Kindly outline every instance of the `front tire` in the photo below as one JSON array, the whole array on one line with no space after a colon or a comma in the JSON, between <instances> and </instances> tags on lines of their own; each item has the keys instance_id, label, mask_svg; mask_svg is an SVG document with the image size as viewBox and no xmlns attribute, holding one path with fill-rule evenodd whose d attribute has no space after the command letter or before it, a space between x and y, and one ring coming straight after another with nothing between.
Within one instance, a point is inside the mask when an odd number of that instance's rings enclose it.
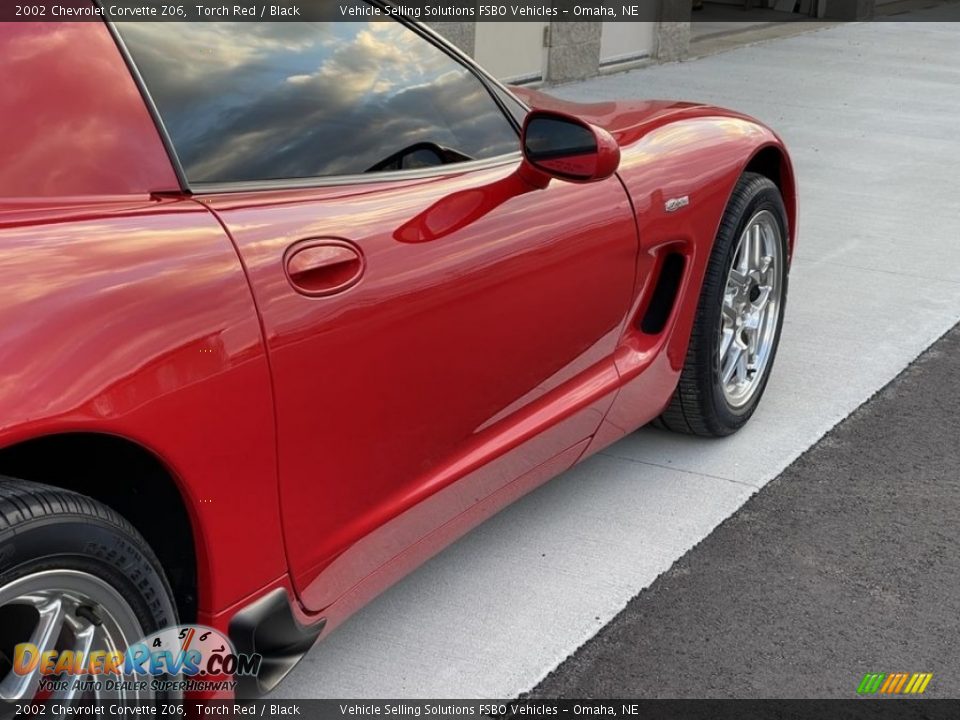
<instances>
[{"instance_id":1,"label":"front tire","mask_svg":"<svg viewBox=\"0 0 960 720\"><path fill-rule=\"evenodd\" d=\"M37 697L40 675L35 671L21 676L13 671L14 649L19 643L33 643L41 653L47 650L82 651L86 657L93 651L120 652L150 633L178 623L171 592L156 557L140 534L115 511L84 495L31 482L0 478L0 702L28 701ZM133 701L153 698L153 694L111 690L74 691L73 677L68 677L70 689L40 695L65 702L83 699Z\"/></svg>"},{"instance_id":2,"label":"front tire","mask_svg":"<svg viewBox=\"0 0 960 720\"><path fill-rule=\"evenodd\" d=\"M742 427L754 413L764 392L778 347L787 295L788 229L786 211L778 188L768 177L747 172L739 179L723 217L707 268L683 371L671 402L656 423L662 428L695 435L719 437L732 434Z\"/></svg>"}]
</instances>

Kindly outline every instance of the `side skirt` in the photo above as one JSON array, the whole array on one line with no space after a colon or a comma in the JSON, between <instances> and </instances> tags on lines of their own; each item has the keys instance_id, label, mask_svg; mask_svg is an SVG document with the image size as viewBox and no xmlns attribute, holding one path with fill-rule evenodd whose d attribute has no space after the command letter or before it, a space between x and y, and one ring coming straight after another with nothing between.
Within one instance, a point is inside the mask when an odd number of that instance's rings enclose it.
<instances>
[{"instance_id":1,"label":"side skirt","mask_svg":"<svg viewBox=\"0 0 960 720\"><path fill-rule=\"evenodd\" d=\"M310 626L302 625L295 617L286 591L282 588L277 588L240 611L230 621L229 636L238 653L258 653L263 657L258 676L237 678L238 682L236 693L238 698L256 697L272 690L282 680L313 645L326 625L325 618Z\"/></svg>"}]
</instances>

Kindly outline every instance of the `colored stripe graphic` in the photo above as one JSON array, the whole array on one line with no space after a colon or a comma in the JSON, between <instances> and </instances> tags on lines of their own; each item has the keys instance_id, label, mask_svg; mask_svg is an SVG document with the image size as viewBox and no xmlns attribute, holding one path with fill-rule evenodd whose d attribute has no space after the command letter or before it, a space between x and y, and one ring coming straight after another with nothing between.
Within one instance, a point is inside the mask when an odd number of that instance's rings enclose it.
<instances>
[{"instance_id":1,"label":"colored stripe graphic","mask_svg":"<svg viewBox=\"0 0 960 720\"><path fill-rule=\"evenodd\" d=\"M864 676L860 684L857 689L857 694L863 694L867 692L869 687L872 683L874 675L870 673L864 674Z\"/></svg>"},{"instance_id":2,"label":"colored stripe graphic","mask_svg":"<svg viewBox=\"0 0 960 720\"><path fill-rule=\"evenodd\" d=\"M861 694L874 694L879 688L881 683L886 676L886 674L880 673L867 673L862 680L857 692Z\"/></svg>"},{"instance_id":3,"label":"colored stripe graphic","mask_svg":"<svg viewBox=\"0 0 960 720\"><path fill-rule=\"evenodd\" d=\"M890 691L896 693L900 693L909 676L907 673L902 673L900 676L895 688Z\"/></svg>"},{"instance_id":4,"label":"colored stripe graphic","mask_svg":"<svg viewBox=\"0 0 960 720\"><path fill-rule=\"evenodd\" d=\"M857 694L922 694L933 677L933 673L866 673L857 688Z\"/></svg>"},{"instance_id":5,"label":"colored stripe graphic","mask_svg":"<svg viewBox=\"0 0 960 720\"><path fill-rule=\"evenodd\" d=\"M899 678L899 676L897 673L893 673L888 675L886 680L880 689L880 693L883 694L890 692L892 687L895 686L896 682Z\"/></svg>"}]
</instances>

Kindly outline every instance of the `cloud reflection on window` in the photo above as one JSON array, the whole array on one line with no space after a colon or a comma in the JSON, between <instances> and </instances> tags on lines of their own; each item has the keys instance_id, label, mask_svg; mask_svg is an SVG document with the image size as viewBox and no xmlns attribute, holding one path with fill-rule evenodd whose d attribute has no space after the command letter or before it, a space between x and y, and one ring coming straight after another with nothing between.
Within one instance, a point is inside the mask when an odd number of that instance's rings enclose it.
<instances>
[{"instance_id":1,"label":"cloud reflection on window","mask_svg":"<svg viewBox=\"0 0 960 720\"><path fill-rule=\"evenodd\" d=\"M409 147L427 142L453 152L436 156L481 159L517 151L518 136L482 84L465 68L411 30L395 22L282 23L123 23L117 25L160 112L191 183L253 181L362 173Z\"/></svg>"}]
</instances>

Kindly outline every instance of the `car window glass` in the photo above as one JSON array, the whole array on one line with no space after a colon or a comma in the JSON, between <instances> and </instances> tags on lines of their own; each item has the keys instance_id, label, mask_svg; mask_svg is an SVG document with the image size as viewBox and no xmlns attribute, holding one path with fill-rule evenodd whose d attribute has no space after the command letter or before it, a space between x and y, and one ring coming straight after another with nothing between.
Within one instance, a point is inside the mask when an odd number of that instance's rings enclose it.
<instances>
[{"instance_id":1,"label":"car window glass","mask_svg":"<svg viewBox=\"0 0 960 720\"><path fill-rule=\"evenodd\" d=\"M397 22L290 23L116 23L161 117L190 183L221 183L342 175L395 170L489 158L519 150L517 132L480 80L469 70L413 30Z\"/></svg>"}]
</instances>

